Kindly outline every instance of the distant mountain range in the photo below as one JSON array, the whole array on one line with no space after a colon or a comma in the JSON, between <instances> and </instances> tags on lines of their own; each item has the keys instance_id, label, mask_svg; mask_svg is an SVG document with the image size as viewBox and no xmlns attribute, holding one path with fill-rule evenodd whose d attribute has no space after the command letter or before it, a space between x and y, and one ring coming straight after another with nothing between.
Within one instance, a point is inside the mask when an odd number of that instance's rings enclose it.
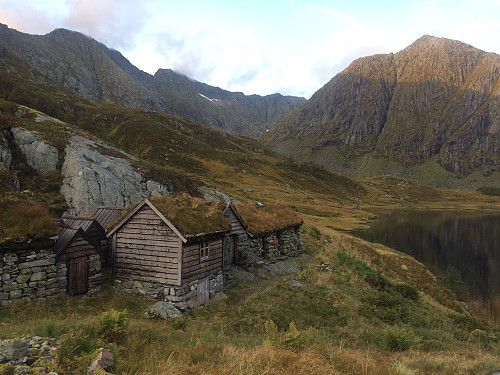
<instances>
[{"instance_id":1,"label":"distant mountain range","mask_svg":"<svg viewBox=\"0 0 500 375\"><path fill-rule=\"evenodd\" d=\"M285 118L282 123L263 136L264 140L280 152L301 160L313 161L339 173L357 176L368 176L386 174L410 178L430 185L452 187L456 186L473 187L483 184L499 184L500 136L500 55L485 52L458 41L428 36L424 36L397 54L382 54L358 59L317 91L308 102Z\"/></svg>"},{"instance_id":2,"label":"distant mountain range","mask_svg":"<svg viewBox=\"0 0 500 375\"><path fill-rule=\"evenodd\" d=\"M131 108L138 108L168 113L190 119L202 125L222 130L234 134L241 134L256 137L277 124L290 112L306 102L304 98L285 96L278 94L263 96L231 92L196 81L170 70L160 70L153 76L140 70L131 64L120 52L110 49L95 40L80 33L63 29L57 29L45 35L32 35L19 32L0 24L0 44L23 60L27 64L41 72L57 83L89 100L115 103Z\"/></svg>"},{"instance_id":3,"label":"distant mountain range","mask_svg":"<svg viewBox=\"0 0 500 375\"><path fill-rule=\"evenodd\" d=\"M474 188L500 185L500 57L454 40L425 36L396 54L383 54L360 58L334 77L308 100L277 94L262 96L231 92L196 81L168 69L161 69L153 76L138 69L118 52L78 32L59 29L45 35L31 35L18 32L0 24L0 48L14 54L32 69L39 71L56 83L88 100L167 113L191 120L199 124L234 134L258 137L277 151L300 161L315 162L337 173L358 177L389 175L407 178L429 186ZM43 97L45 111L59 106L54 98ZM27 95L14 91L8 93L9 100L20 103L17 96L26 101ZM82 121L78 113L72 113L73 121Z\"/></svg>"}]
</instances>

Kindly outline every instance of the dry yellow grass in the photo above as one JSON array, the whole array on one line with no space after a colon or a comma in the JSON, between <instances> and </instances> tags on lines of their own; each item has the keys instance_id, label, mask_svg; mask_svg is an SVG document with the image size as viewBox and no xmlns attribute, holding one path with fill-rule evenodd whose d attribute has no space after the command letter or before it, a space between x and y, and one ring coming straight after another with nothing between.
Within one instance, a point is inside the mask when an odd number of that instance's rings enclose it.
<instances>
[{"instance_id":1,"label":"dry yellow grass","mask_svg":"<svg viewBox=\"0 0 500 375\"><path fill-rule=\"evenodd\" d=\"M270 231L287 226L299 224L303 222L302 218L294 211L281 202L267 202L262 205L255 203L239 203L234 205L235 208L249 228L250 232L255 233Z\"/></svg>"}]
</instances>

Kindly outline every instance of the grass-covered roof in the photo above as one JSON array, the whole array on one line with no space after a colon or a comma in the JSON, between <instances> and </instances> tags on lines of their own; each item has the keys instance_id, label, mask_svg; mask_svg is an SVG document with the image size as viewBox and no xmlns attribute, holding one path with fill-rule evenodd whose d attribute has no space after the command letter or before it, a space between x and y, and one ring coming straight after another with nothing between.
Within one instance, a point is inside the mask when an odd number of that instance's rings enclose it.
<instances>
[{"instance_id":1,"label":"grass-covered roof","mask_svg":"<svg viewBox=\"0 0 500 375\"><path fill-rule=\"evenodd\" d=\"M49 211L46 206L38 202L31 200L9 200L4 198L0 200L0 243L11 240L25 240L29 238L38 237L49 236L57 234L57 226L55 222L51 217Z\"/></svg>"},{"instance_id":2,"label":"grass-covered roof","mask_svg":"<svg viewBox=\"0 0 500 375\"><path fill-rule=\"evenodd\" d=\"M226 207L226 203L216 202L208 202L196 197L191 197L187 195L154 197L149 200L159 212L160 211L177 229L183 236L188 237L204 234L229 230L230 226L228 221L224 216L224 211Z\"/></svg>"},{"instance_id":3,"label":"grass-covered roof","mask_svg":"<svg viewBox=\"0 0 500 375\"><path fill-rule=\"evenodd\" d=\"M255 203L241 203L233 204L233 206L246 224L250 232L256 234L266 232L271 232L277 229L289 226L300 224L303 222L302 218L294 211L281 202L274 202L261 204Z\"/></svg>"}]
</instances>

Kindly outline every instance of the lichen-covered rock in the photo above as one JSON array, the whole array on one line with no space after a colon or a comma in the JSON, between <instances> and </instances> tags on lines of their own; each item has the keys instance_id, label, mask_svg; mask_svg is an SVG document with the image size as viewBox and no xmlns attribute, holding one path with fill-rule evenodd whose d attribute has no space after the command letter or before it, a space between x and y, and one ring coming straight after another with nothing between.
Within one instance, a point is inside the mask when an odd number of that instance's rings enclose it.
<instances>
[{"instance_id":1,"label":"lichen-covered rock","mask_svg":"<svg viewBox=\"0 0 500 375\"><path fill-rule=\"evenodd\" d=\"M24 358L28 356L28 351L29 347L27 341L21 340L16 339L14 340L8 340L0 341L0 363L5 363L13 361L17 361Z\"/></svg>"},{"instance_id":2,"label":"lichen-covered rock","mask_svg":"<svg viewBox=\"0 0 500 375\"><path fill-rule=\"evenodd\" d=\"M166 195L172 193L172 188L147 179L134 169L130 163L124 159L114 157L102 154L97 148L108 147L80 137L72 137L68 146L65 151L66 155L61 172L64 178L61 193L66 199L71 213L81 215L92 215L99 205L126 207L152 195Z\"/></svg>"},{"instance_id":3,"label":"lichen-covered rock","mask_svg":"<svg viewBox=\"0 0 500 375\"><path fill-rule=\"evenodd\" d=\"M5 138L1 132L0 133L0 171L4 169L9 169L12 161L12 155L7 142Z\"/></svg>"},{"instance_id":4,"label":"lichen-covered rock","mask_svg":"<svg viewBox=\"0 0 500 375\"><path fill-rule=\"evenodd\" d=\"M173 303L169 302L162 301L153 305L144 315L147 318L153 319L156 318L166 319L179 318L183 318L184 315Z\"/></svg>"},{"instance_id":5,"label":"lichen-covered rock","mask_svg":"<svg viewBox=\"0 0 500 375\"><path fill-rule=\"evenodd\" d=\"M107 374L114 366L114 357L112 353L102 348L91 363L87 370L88 375L94 374L98 372L98 369L103 369Z\"/></svg>"},{"instance_id":6,"label":"lichen-covered rock","mask_svg":"<svg viewBox=\"0 0 500 375\"><path fill-rule=\"evenodd\" d=\"M14 136L14 141L26 158L27 163L33 168L40 172L45 172L53 170L56 170L58 162L58 152L56 148L46 143L36 134L21 128L12 128L12 132Z\"/></svg>"}]
</instances>

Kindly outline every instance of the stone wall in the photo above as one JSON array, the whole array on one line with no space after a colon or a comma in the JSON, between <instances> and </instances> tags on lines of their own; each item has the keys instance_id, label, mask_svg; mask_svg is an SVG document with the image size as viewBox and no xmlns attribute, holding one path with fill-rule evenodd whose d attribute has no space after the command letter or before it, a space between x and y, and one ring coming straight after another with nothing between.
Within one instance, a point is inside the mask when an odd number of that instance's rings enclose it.
<instances>
[{"instance_id":1,"label":"stone wall","mask_svg":"<svg viewBox=\"0 0 500 375\"><path fill-rule=\"evenodd\" d=\"M300 227L292 227L281 230L278 234L278 246L279 252L281 256L300 256L304 251L304 244L301 238Z\"/></svg>"},{"instance_id":2,"label":"stone wall","mask_svg":"<svg viewBox=\"0 0 500 375\"><path fill-rule=\"evenodd\" d=\"M102 282L101 265L101 258L100 254L95 254L93 255L89 255L88 264L88 290L87 294L92 294L100 290Z\"/></svg>"},{"instance_id":3,"label":"stone wall","mask_svg":"<svg viewBox=\"0 0 500 375\"><path fill-rule=\"evenodd\" d=\"M49 240L44 243L25 243L21 243L14 247L0 250L0 306L7 306L18 300L27 301L36 300L43 301L48 298L57 296L66 293L66 268L65 264L56 264L55 256L52 250L52 244Z\"/></svg>"},{"instance_id":4,"label":"stone wall","mask_svg":"<svg viewBox=\"0 0 500 375\"><path fill-rule=\"evenodd\" d=\"M156 283L136 281L124 281L115 279L115 289L119 292L125 292L140 295L148 298L167 301L173 303L180 311L187 311L197 306L197 294L198 280L178 286L171 285L160 283ZM220 292L224 291L224 281L223 272L220 271L209 276L209 298L212 299Z\"/></svg>"},{"instance_id":5,"label":"stone wall","mask_svg":"<svg viewBox=\"0 0 500 375\"><path fill-rule=\"evenodd\" d=\"M263 248L262 238L258 237L251 237L246 233L237 236L236 264L242 266L249 266L255 264L258 260L262 258Z\"/></svg>"},{"instance_id":6,"label":"stone wall","mask_svg":"<svg viewBox=\"0 0 500 375\"><path fill-rule=\"evenodd\" d=\"M238 235L236 259L236 264L242 266L253 266L260 261L267 260L273 261L279 259L290 256L299 256L305 252L304 244L301 238L300 230L300 226L285 228L275 232L262 234L251 237L247 233Z\"/></svg>"}]
</instances>

